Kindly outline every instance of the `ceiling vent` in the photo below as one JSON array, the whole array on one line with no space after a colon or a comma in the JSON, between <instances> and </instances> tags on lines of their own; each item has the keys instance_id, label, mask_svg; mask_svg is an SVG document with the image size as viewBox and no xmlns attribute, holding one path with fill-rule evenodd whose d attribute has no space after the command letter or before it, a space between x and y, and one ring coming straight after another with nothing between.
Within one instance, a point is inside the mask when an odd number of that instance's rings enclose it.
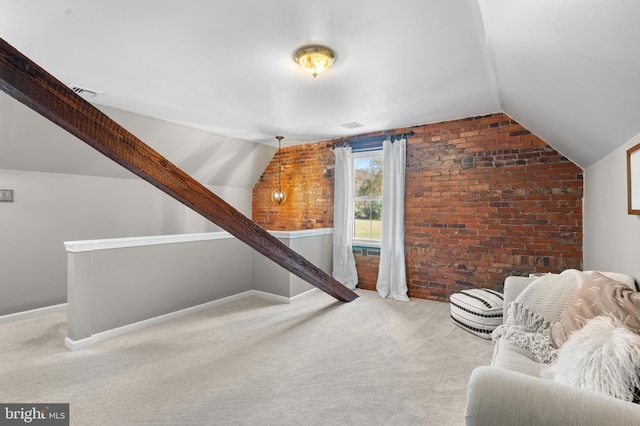
<instances>
[{"instance_id":1,"label":"ceiling vent","mask_svg":"<svg viewBox=\"0 0 640 426\"><path fill-rule=\"evenodd\" d=\"M353 122L349 123L341 124L342 127L349 129L354 129L362 127L364 127L363 124L356 122Z\"/></svg>"},{"instance_id":2,"label":"ceiling vent","mask_svg":"<svg viewBox=\"0 0 640 426\"><path fill-rule=\"evenodd\" d=\"M90 89L75 85L69 85L68 87L70 88L76 93L80 95L88 97L93 98L102 93L103 92L91 89Z\"/></svg>"}]
</instances>

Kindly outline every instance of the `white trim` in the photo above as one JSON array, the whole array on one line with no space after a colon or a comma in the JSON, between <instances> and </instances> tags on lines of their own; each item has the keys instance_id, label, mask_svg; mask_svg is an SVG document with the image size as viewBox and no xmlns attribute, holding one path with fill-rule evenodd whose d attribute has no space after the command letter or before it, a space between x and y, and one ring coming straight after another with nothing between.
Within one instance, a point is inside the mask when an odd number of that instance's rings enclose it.
<instances>
[{"instance_id":1,"label":"white trim","mask_svg":"<svg viewBox=\"0 0 640 426\"><path fill-rule=\"evenodd\" d=\"M293 231L267 231L272 235L278 238L290 239L303 238L313 236L324 235L333 233L333 228L321 228L317 229L313 229Z\"/></svg>"},{"instance_id":2,"label":"white trim","mask_svg":"<svg viewBox=\"0 0 640 426\"><path fill-rule=\"evenodd\" d=\"M94 240L63 242L67 251L72 253L125 248L180 243L236 238L227 232L213 232L211 233L204 233L184 234L121 238Z\"/></svg>"},{"instance_id":3,"label":"white trim","mask_svg":"<svg viewBox=\"0 0 640 426\"><path fill-rule=\"evenodd\" d=\"M300 299L322 291L318 288L313 288L306 291L291 298L290 301L293 302Z\"/></svg>"},{"instance_id":4,"label":"white trim","mask_svg":"<svg viewBox=\"0 0 640 426\"><path fill-rule=\"evenodd\" d=\"M251 290L252 294L253 295L272 301L285 304L290 304L292 299L288 297L274 294L272 293L265 292L258 290Z\"/></svg>"},{"instance_id":5,"label":"white trim","mask_svg":"<svg viewBox=\"0 0 640 426\"><path fill-rule=\"evenodd\" d=\"M133 237L63 242L67 252L73 253L135 247L192 242L236 238L227 232L213 232L209 233L182 234L136 237ZM277 238L290 239L302 238L319 235L333 234L333 228L314 229L293 231L268 231Z\"/></svg>"},{"instance_id":6,"label":"white trim","mask_svg":"<svg viewBox=\"0 0 640 426\"><path fill-rule=\"evenodd\" d=\"M317 289L313 289L292 298L277 295L256 290L249 290L241 293L180 310L119 327L94 334L89 337L77 340L73 340L68 337L65 338L65 346L72 351L83 349L91 346L96 343L149 327L205 310L218 306L233 302L251 296L255 296L281 303L288 304L292 301L315 290L321 291Z\"/></svg>"},{"instance_id":7,"label":"white trim","mask_svg":"<svg viewBox=\"0 0 640 426\"><path fill-rule=\"evenodd\" d=\"M352 247L358 247L377 248L381 248L381 241L377 240L365 239L356 239L354 238L352 242Z\"/></svg>"},{"instance_id":8,"label":"white trim","mask_svg":"<svg viewBox=\"0 0 640 426\"><path fill-rule=\"evenodd\" d=\"M46 307L9 314L0 317L0 324L11 322L34 317L62 311L67 310L67 303L61 303L63 304L54 305Z\"/></svg>"}]
</instances>

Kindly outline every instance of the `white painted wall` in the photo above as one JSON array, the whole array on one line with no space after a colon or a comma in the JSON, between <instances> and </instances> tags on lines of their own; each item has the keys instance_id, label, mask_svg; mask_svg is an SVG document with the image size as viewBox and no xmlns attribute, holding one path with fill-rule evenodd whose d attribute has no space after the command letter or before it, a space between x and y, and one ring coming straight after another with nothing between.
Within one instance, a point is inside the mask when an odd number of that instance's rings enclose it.
<instances>
[{"instance_id":1,"label":"white painted wall","mask_svg":"<svg viewBox=\"0 0 640 426\"><path fill-rule=\"evenodd\" d=\"M0 91L0 189L14 189L14 203L0 203L0 316L35 308L66 302L66 259L63 241L189 233L214 232L220 229L69 134ZM251 217L252 188L275 152L274 147L223 136L141 115L105 107L99 107L108 115L247 216Z\"/></svg>"},{"instance_id":2,"label":"white painted wall","mask_svg":"<svg viewBox=\"0 0 640 426\"><path fill-rule=\"evenodd\" d=\"M221 229L142 180L6 170L0 170L0 189L14 189L14 203L0 203L0 316L25 310L66 302L66 256L63 241L205 232L214 232ZM251 215L251 190L246 188L210 187L217 194L246 215Z\"/></svg>"},{"instance_id":3,"label":"white painted wall","mask_svg":"<svg viewBox=\"0 0 640 426\"><path fill-rule=\"evenodd\" d=\"M315 288L226 232L206 233L65 242L68 265L68 333L64 343L72 350L88 347L96 342L251 295L255 295L286 303ZM273 231L273 235L329 274L332 266L332 229L316 229L289 232ZM34 314L32 311L8 317L21 317Z\"/></svg>"},{"instance_id":4,"label":"white painted wall","mask_svg":"<svg viewBox=\"0 0 640 426\"><path fill-rule=\"evenodd\" d=\"M148 215L161 210L161 199L140 182L130 179L103 178L49 173L0 170L0 187L14 190L14 203L0 203L0 293L0 315L65 302L66 298L66 254L62 242L75 239L88 239L134 235L149 235L161 229L161 215Z\"/></svg>"},{"instance_id":5,"label":"white painted wall","mask_svg":"<svg viewBox=\"0 0 640 426\"><path fill-rule=\"evenodd\" d=\"M587 168L584 174L585 182L584 209L584 236L583 240L584 248L584 270L601 270L625 273L635 277L637 283L640 283L640 216L627 214L627 176L626 151L640 142L640 133L606 157Z\"/></svg>"},{"instance_id":6,"label":"white painted wall","mask_svg":"<svg viewBox=\"0 0 640 426\"><path fill-rule=\"evenodd\" d=\"M292 249L303 256L313 264L329 274L332 272L333 228L322 228L321 229L290 231L269 231L277 238ZM309 283L286 270L258 252L254 252L253 260L254 278L254 289L263 292L289 298L302 294L314 287Z\"/></svg>"}]
</instances>

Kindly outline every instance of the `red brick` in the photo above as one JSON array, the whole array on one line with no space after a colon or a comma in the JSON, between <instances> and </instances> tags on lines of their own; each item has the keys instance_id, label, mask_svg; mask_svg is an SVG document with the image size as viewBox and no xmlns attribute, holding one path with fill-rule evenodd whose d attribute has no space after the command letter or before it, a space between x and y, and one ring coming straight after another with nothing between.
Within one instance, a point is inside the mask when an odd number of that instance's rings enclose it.
<instances>
[{"instance_id":1,"label":"red brick","mask_svg":"<svg viewBox=\"0 0 640 426\"><path fill-rule=\"evenodd\" d=\"M566 268L582 268L582 211L583 171L504 113L420 126L411 129L416 133L408 139L405 213L407 273L410 296L445 301L452 293L468 287L484 287L500 290L505 277L512 274L523 275L534 272L558 272ZM270 201L270 195L277 184L277 158L268 166L253 191L253 219L269 229L288 230L333 226L333 155L326 142L282 149L283 186L290 198L284 206L276 207ZM356 255L361 288L375 290L379 256ZM408 129L398 129L397 134Z\"/></svg>"}]
</instances>

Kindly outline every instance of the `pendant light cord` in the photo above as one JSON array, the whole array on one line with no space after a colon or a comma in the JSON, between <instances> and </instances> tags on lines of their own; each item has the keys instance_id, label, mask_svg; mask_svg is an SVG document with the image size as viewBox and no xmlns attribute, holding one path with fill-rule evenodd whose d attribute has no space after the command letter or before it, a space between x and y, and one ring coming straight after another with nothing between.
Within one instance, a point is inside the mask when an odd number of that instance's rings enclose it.
<instances>
[{"instance_id":1,"label":"pendant light cord","mask_svg":"<svg viewBox=\"0 0 640 426\"><path fill-rule=\"evenodd\" d=\"M281 184L281 140L285 137L281 136L276 136L277 139L279 144L278 149L278 180L279 178L278 184L279 182L278 190L281 194L282 193Z\"/></svg>"}]
</instances>

